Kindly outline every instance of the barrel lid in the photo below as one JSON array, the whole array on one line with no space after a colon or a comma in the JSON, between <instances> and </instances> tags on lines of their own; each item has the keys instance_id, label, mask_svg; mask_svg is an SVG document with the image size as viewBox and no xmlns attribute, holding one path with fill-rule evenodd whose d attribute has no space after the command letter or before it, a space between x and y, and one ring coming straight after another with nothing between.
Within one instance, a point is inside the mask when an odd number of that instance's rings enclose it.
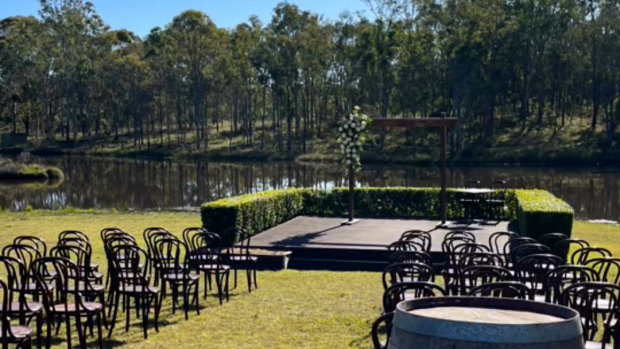
<instances>
[{"instance_id":1,"label":"barrel lid","mask_svg":"<svg viewBox=\"0 0 620 349\"><path fill-rule=\"evenodd\" d=\"M435 298L424 298L401 302L397 306L394 322L394 326L400 328L405 331L425 336L464 341L496 343L546 343L570 340L582 336L582 330L579 315L576 311L566 307L538 302L509 299L482 297L437 297ZM511 319L505 318L512 315Z\"/></svg>"}]
</instances>

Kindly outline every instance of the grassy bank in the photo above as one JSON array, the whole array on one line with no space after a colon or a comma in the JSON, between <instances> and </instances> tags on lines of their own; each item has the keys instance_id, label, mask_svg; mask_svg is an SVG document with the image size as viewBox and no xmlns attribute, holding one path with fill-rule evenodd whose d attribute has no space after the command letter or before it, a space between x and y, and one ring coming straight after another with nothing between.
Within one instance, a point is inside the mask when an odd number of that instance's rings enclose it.
<instances>
[{"instance_id":1,"label":"grassy bank","mask_svg":"<svg viewBox=\"0 0 620 349\"><path fill-rule=\"evenodd\" d=\"M201 315L191 314L189 321L184 321L181 312L171 316L171 302L165 302L162 312L160 334L151 329L148 340L143 340L140 324L134 317L129 333L124 333L124 319L120 313L119 321L112 338L105 341L105 347L142 348L163 348L176 347L181 343L187 348L372 348L369 336L371 322L381 313L381 298L382 290L379 273L358 273L281 271L283 272L259 272L259 289L249 294L244 286L232 290L230 302L220 307L214 295L210 295L205 303L201 298ZM104 227L117 226L137 236L140 244L144 246L141 234L144 228L151 226L163 226L179 236L183 228L200 225L200 216L195 213L118 213L81 211L71 212L34 211L19 213L0 212L0 245L5 245L19 234L31 234L43 237L49 244L53 245L59 232L66 229L77 229L89 234L93 246L94 260L105 268L103 249L98 232ZM574 222L574 236L588 240L594 245L607 247L616 255L620 255L620 227L590 224L585 222ZM66 348L63 333L55 338L55 348Z\"/></svg>"},{"instance_id":2,"label":"grassy bank","mask_svg":"<svg viewBox=\"0 0 620 349\"><path fill-rule=\"evenodd\" d=\"M6 159L0 159L0 180L11 180L34 181L43 181L48 180L57 182L62 180L64 176L61 170L55 167L51 167L32 164L22 164Z\"/></svg>"},{"instance_id":3,"label":"grassy bank","mask_svg":"<svg viewBox=\"0 0 620 349\"><path fill-rule=\"evenodd\" d=\"M39 140L33 140L30 146L12 151L31 151L38 155L51 155L72 154L105 156L151 158L234 160L255 161L296 159L303 162L337 162L339 147L333 130L326 130L319 139L316 135L307 137L305 148L299 139L294 138L289 151L284 134L281 149L269 122L264 127L256 127L251 145L241 132L229 132L230 125L225 123L218 132L210 129L208 150L203 143L198 150L193 132L165 135L163 139L154 135L137 142L132 136L122 134L115 141L111 135L104 135L85 140L80 137L74 141L59 141L45 143ZM506 164L550 165L620 165L620 140L611 147L605 147L605 130L603 125L591 130L588 117L570 117L565 126L549 124L539 128L536 124L520 125L507 120L497 123L494 137L487 141L470 134L463 139L463 146L460 152L451 154L451 163L461 165ZM363 163L431 164L437 162L439 155L439 136L436 131L425 129L389 129L381 141L381 130L371 130L363 154ZM6 153L12 150L3 148Z\"/></svg>"}]
</instances>

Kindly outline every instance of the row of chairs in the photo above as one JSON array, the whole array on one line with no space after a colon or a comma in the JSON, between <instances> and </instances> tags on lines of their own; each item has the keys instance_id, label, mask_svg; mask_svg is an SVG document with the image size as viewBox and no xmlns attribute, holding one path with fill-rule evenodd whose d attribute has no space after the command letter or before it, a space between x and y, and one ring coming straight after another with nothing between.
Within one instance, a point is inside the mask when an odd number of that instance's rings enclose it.
<instances>
[{"instance_id":1,"label":"row of chairs","mask_svg":"<svg viewBox=\"0 0 620 349\"><path fill-rule=\"evenodd\" d=\"M12 343L21 348L30 348L32 332L28 325L35 318L37 329L37 346L41 348L43 318L47 324L47 337L46 348L50 346L51 332L53 328L59 333L63 320L66 326L67 344L71 348L71 319L74 319L80 347L85 348L87 331L92 336L96 324L99 347L102 347L102 324L109 330L107 337L111 337L121 305L126 317L125 329L129 330L132 301L138 317L142 317L143 336L147 338L149 313L154 310L154 325L157 332L161 307L169 289L172 294L172 312L174 313L182 298L186 320L191 302L199 315L199 288L200 274L204 275L204 298L214 282L216 286L220 304L229 299L229 273L233 270L236 288L237 270L246 269L249 293L257 285L256 270L257 257L250 253L250 235L243 229L229 229L218 235L201 228L184 229L182 239L161 228L147 228L143 234L147 249L139 247L135 237L117 228L105 228L101 232L107 264L107 275L103 274L99 265L92 262L92 248L88 235L78 231L64 231L59 234L57 245L48 250L46 242L36 236L21 236L16 238L13 243L4 247L0 259L1 275L6 276L0 281L3 348ZM19 319L19 326L11 326L11 319ZM112 316L109 328L106 314ZM236 241L240 242L236 247L229 247Z\"/></svg>"},{"instance_id":2,"label":"row of chairs","mask_svg":"<svg viewBox=\"0 0 620 349\"><path fill-rule=\"evenodd\" d=\"M382 279L385 291L383 298L384 314L373 324L372 337L376 348L385 348L386 342L379 341L378 330L381 325L391 326L391 320L397 303L406 299L449 295L506 297L542 301L570 306L580 312L584 328L584 340L593 341L599 327L603 328L603 344L617 333L616 322L619 307L620 289L618 285L620 270L620 259L614 258L606 248L591 247L585 240L570 239L563 234L557 233L546 234L537 240L521 237L509 232L498 232L491 235L487 245L477 243L473 233L456 231L447 234L442 242L442 250L449 256L442 268L444 283L443 287L435 283L435 271L432 266L429 253L432 240L429 233L420 231L403 232L400 240L390 245L389 249L395 252L389 257L389 265L384 271Z\"/></svg>"}]
</instances>

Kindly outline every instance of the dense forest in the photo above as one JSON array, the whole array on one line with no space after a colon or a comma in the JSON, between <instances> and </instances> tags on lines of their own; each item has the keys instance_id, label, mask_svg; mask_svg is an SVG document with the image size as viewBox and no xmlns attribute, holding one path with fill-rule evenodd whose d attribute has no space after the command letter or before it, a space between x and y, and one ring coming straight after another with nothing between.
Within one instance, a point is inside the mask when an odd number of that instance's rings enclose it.
<instances>
[{"instance_id":1,"label":"dense forest","mask_svg":"<svg viewBox=\"0 0 620 349\"><path fill-rule=\"evenodd\" d=\"M118 142L121 138L139 147L170 146L182 143L200 151L210 151L215 135L236 136L244 146L283 152L305 153L308 142L333 135L334 125L357 104L372 117L427 117L441 113L458 118L458 124L452 135L452 152L457 154L470 144L490 142L508 121L515 127L561 128L574 117L587 118L588 128L602 130L601 147L615 146L620 118L620 0L368 0L370 19L360 14L345 14L332 22L285 2L275 7L270 23L262 23L255 16L231 29L218 28L205 13L193 10L183 12L142 38L127 30L111 30L98 15L93 5L82 0L40 0L39 17L9 17L0 21L0 121L8 132L26 133L30 140L42 142L91 141Z\"/></svg>"}]
</instances>

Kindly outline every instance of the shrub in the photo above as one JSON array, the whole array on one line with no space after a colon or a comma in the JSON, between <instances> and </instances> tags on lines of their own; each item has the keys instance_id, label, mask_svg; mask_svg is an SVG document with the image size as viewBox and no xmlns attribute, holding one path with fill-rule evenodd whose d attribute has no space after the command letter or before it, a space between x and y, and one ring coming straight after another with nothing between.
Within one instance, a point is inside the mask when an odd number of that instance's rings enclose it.
<instances>
[{"instance_id":1,"label":"shrub","mask_svg":"<svg viewBox=\"0 0 620 349\"><path fill-rule=\"evenodd\" d=\"M514 190L514 199L516 203L516 207L514 219L516 219L519 229L521 235L537 238L547 233L554 232L562 233L570 237L571 236L574 213L572 207L562 200L556 197L552 194L543 190Z\"/></svg>"},{"instance_id":2,"label":"shrub","mask_svg":"<svg viewBox=\"0 0 620 349\"><path fill-rule=\"evenodd\" d=\"M303 205L303 193L308 189L291 189L285 190L268 191L254 194L245 195L229 198L219 200L202 205L201 210L203 226L209 230L220 233L227 228L236 227L241 227L249 231L250 234L256 234L292 218L302 213Z\"/></svg>"},{"instance_id":3,"label":"shrub","mask_svg":"<svg viewBox=\"0 0 620 349\"><path fill-rule=\"evenodd\" d=\"M338 188L329 191L300 188L294 189L270 191L223 199L204 204L201 209L203 226L212 231L219 232L232 227L241 227L253 234L259 233L298 215L309 215L331 217L346 217L348 212L348 189ZM368 187L355 189L355 216L362 218L421 218L440 219L440 188L423 188L401 187L377 188ZM536 237L548 232L561 232L570 236L572 226L573 212L570 206L546 191L538 190L506 190L506 219L517 221L521 235ZM453 189L447 189L447 210L449 219L463 218L465 212L460 200L465 194Z\"/></svg>"}]
</instances>

